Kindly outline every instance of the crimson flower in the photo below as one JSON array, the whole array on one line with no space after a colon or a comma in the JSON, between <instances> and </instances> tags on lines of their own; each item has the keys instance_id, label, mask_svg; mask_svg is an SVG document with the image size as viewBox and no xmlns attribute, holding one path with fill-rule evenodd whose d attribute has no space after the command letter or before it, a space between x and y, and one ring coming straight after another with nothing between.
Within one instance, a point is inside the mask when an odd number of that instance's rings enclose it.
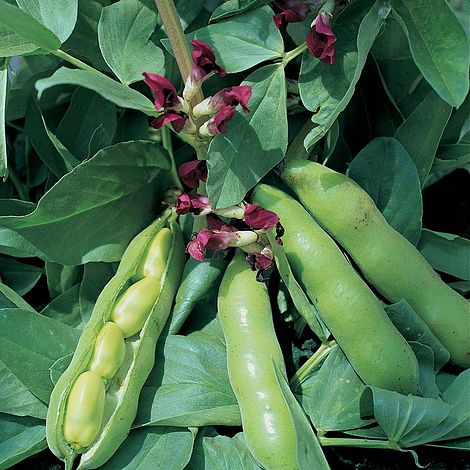
<instances>
[{"instance_id":1,"label":"crimson flower","mask_svg":"<svg viewBox=\"0 0 470 470\"><path fill-rule=\"evenodd\" d=\"M192 213L196 215L204 215L211 212L212 208L209 202L209 198L205 195L189 193L182 193L178 198L176 202L176 213L180 215L188 213Z\"/></svg>"},{"instance_id":2,"label":"crimson flower","mask_svg":"<svg viewBox=\"0 0 470 470\"><path fill-rule=\"evenodd\" d=\"M267 250L262 250L266 253L261 252L257 253L249 253L246 257L246 259L250 265L253 270L265 270L271 268L273 264L272 252L267 252Z\"/></svg>"},{"instance_id":3,"label":"crimson flower","mask_svg":"<svg viewBox=\"0 0 470 470\"><path fill-rule=\"evenodd\" d=\"M208 228L211 230L225 231L230 232L234 232L238 229L228 224L226 224L217 216L213 214L209 214L206 218Z\"/></svg>"},{"instance_id":4,"label":"crimson flower","mask_svg":"<svg viewBox=\"0 0 470 470\"><path fill-rule=\"evenodd\" d=\"M336 41L336 37L330 28L330 16L326 13L320 13L316 18L312 27L308 33L306 39L307 47L312 54L320 60L331 65L335 63L335 49L334 44Z\"/></svg>"},{"instance_id":5,"label":"crimson flower","mask_svg":"<svg viewBox=\"0 0 470 470\"><path fill-rule=\"evenodd\" d=\"M168 109L162 114L151 121L151 126L157 129L159 129L165 126L170 123L176 132L181 132L185 127L187 123L188 117L185 113L173 111Z\"/></svg>"},{"instance_id":6,"label":"crimson flower","mask_svg":"<svg viewBox=\"0 0 470 470\"><path fill-rule=\"evenodd\" d=\"M252 228L256 230L264 229L268 229L272 228L278 224L280 219L274 212L265 209L258 205L254 204L246 204L245 208L244 217L244 222Z\"/></svg>"},{"instance_id":7,"label":"crimson flower","mask_svg":"<svg viewBox=\"0 0 470 470\"><path fill-rule=\"evenodd\" d=\"M225 69L217 65L215 55L209 45L199 40L192 40L191 43L193 49L192 54L193 64L191 73L193 80L199 81L214 73L222 77L226 75Z\"/></svg>"},{"instance_id":8,"label":"crimson flower","mask_svg":"<svg viewBox=\"0 0 470 470\"><path fill-rule=\"evenodd\" d=\"M187 162L179 166L178 171L180 177L183 183L189 188L194 189L198 187L200 180L205 181L207 180L207 166L205 160L196 160Z\"/></svg>"},{"instance_id":9,"label":"crimson flower","mask_svg":"<svg viewBox=\"0 0 470 470\"><path fill-rule=\"evenodd\" d=\"M181 105L176 90L171 82L161 75L144 72L143 74L145 83L150 87L154 94L155 98L155 108L157 111L161 111L166 108L177 108Z\"/></svg>"},{"instance_id":10,"label":"crimson flower","mask_svg":"<svg viewBox=\"0 0 470 470\"><path fill-rule=\"evenodd\" d=\"M252 96L252 86L246 85L239 85L241 86L228 87L223 89L218 92L212 97L210 99L210 104L214 110L219 110L225 105L236 107L238 104L240 104L245 114L250 112L247 105Z\"/></svg>"},{"instance_id":11,"label":"crimson flower","mask_svg":"<svg viewBox=\"0 0 470 470\"><path fill-rule=\"evenodd\" d=\"M221 134L226 132L228 127L228 122L231 120L235 113L235 107L233 106L224 105L220 109L207 124L207 128L210 133L214 135L215 134Z\"/></svg>"},{"instance_id":12,"label":"crimson flower","mask_svg":"<svg viewBox=\"0 0 470 470\"><path fill-rule=\"evenodd\" d=\"M272 2L281 12L273 16L273 20L275 24L278 29L284 29L287 23L296 22L300 22L306 19L310 10L310 6L296 1L289 0L285 1L278 1Z\"/></svg>"}]
</instances>

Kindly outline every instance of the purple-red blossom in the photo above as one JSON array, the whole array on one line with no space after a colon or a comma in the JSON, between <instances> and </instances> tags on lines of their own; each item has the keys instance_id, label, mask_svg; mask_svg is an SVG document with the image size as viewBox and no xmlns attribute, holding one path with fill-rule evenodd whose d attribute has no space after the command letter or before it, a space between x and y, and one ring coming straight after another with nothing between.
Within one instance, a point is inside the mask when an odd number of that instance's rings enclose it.
<instances>
[{"instance_id":1,"label":"purple-red blossom","mask_svg":"<svg viewBox=\"0 0 470 470\"><path fill-rule=\"evenodd\" d=\"M209 45L199 40L192 40L191 43L193 49L192 54L193 64L191 73L193 80L199 81L203 79L208 75L216 74L222 77L226 75L226 71L216 63L216 57Z\"/></svg>"},{"instance_id":2,"label":"purple-red blossom","mask_svg":"<svg viewBox=\"0 0 470 470\"><path fill-rule=\"evenodd\" d=\"M207 128L210 133L214 135L217 134L221 134L226 132L228 127L228 122L231 120L235 113L235 107L226 105L225 105L210 119L212 120L208 121Z\"/></svg>"},{"instance_id":3,"label":"purple-red blossom","mask_svg":"<svg viewBox=\"0 0 470 470\"><path fill-rule=\"evenodd\" d=\"M245 208L244 217L244 222L252 228L256 230L273 228L275 226L279 223L279 217L273 212L265 209L258 205L254 204L246 204Z\"/></svg>"},{"instance_id":4,"label":"purple-red blossom","mask_svg":"<svg viewBox=\"0 0 470 470\"><path fill-rule=\"evenodd\" d=\"M305 20L308 15L310 11L310 6L302 3L298 1L286 0L288 1L276 1L272 3L276 6L281 12L273 16L273 20L275 24L278 29L283 29L288 23L295 22L299 22Z\"/></svg>"},{"instance_id":5,"label":"purple-red blossom","mask_svg":"<svg viewBox=\"0 0 470 470\"><path fill-rule=\"evenodd\" d=\"M233 232L237 231L237 228L223 222L219 217L214 214L210 214L206 216L207 227L211 230L215 230L222 231Z\"/></svg>"},{"instance_id":6,"label":"purple-red blossom","mask_svg":"<svg viewBox=\"0 0 470 470\"><path fill-rule=\"evenodd\" d=\"M159 129L165 126L170 123L176 132L180 132L184 129L186 125L188 120L188 116L182 112L178 112L168 109L162 114L151 121L151 126L157 129Z\"/></svg>"},{"instance_id":7,"label":"purple-red blossom","mask_svg":"<svg viewBox=\"0 0 470 470\"><path fill-rule=\"evenodd\" d=\"M189 193L182 193L178 198L176 202L176 213L180 215L188 213L192 213L196 215L204 215L208 214L213 210L209 202L209 198L205 195Z\"/></svg>"},{"instance_id":8,"label":"purple-red blossom","mask_svg":"<svg viewBox=\"0 0 470 470\"><path fill-rule=\"evenodd\" d=\"M189 188L194 189L198 187L200 180L205 181L207 180L207 166L205 160L196 160L187 162L179 166L178 171L180 177L183 183Z\"/></svg>"},{"instance_id":9,"label":"purple-red blossom","mask_svg":"<svg viewBox=\"0 0 470 470\"><path fill-rule=\"evenodd\" d=\"M174 109L180 107L180 102L175 88L171 82L161 75L144 72L143 74L145 83L150 87L154 94L155 98L155 108L157 111L161 111L166 108Z\"/></svg>"},{"instance_id":10,"label":"purple-red blossom","mask_svg":"<svg viewBox=\"0 0 470 470\"><path fill-rule=\"evenodd\" d=\"M244 113L249 113L250 111L247 105L252 96L252 86L248 85L241 85L239 86L228 87L223 89L218 92L210 99L210 103L211 107L215 110L219 110L225 105L235 107L240 104Z\"/></svg>"},{"instance_id":11,"label":"purple-red blossom","mask_svg":"<svg viewBox=\"0 0 470 470\"><path fill-rule=\"evenodd\" d=\"M262 252L256 253L251 253L247 254L246 259L250 265L253 270L264 270L268 269L272 267L273 263L272 251L266 247Z\"/></svg>"},{"instance_id":12,"label":"purple-red blossom","mask_svg":"<svg viewBox=\"0 0 470 470\"><path fill-rule=\"evenodd\" d=\"M312 27L308 33L306 39L308 50L316 57L320 60L331 65L335 63L335 48L334 44L336 41L336 37L330 28L330 16L326 13L320 13L316 18Z\"/></svg>"}]
</instances>

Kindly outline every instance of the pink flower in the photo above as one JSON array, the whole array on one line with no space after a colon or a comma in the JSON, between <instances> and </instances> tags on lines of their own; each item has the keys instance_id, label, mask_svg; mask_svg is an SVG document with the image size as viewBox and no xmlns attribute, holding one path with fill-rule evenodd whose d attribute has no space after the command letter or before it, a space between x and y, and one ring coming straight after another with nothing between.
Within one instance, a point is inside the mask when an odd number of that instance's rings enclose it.
<instances>
[{"instance_id":1,"label":"pink flower","mask_svg":"<svg viewBox=\"0 0 470 470\"><path fill-rule=\"evenodd\" d=\"M151 88L155 96L155 108L157 111L161 111L166 108L178 108L180 104L176 90L171 82L170 82L163 76L156 74L144 72L143 74L145 83Z\"/></svg>"},{"instance_id":2,"label":"pink flower","mask_svg":"<svg viewBox=\"0 0 470 470\"><path fill-rule=\"evenodd\" d=\"M203 79L208 75L216 74L222 77L226 75L225 69L216 64L216 58L214 53L208 44L198 40L192 40L191 43L193 49L192 54L193 64L191 74L192 78L196 81L199 81Z\"/></svg>"},{"instance_id":3,"label":"pink flower","mask_svg":"<svg viewBox=\"0 0 470 470\"><path fill-rule=\"evenodd\" d=\"M151 126L157 129L159 129L171 123L173 128L176 132L180 132L184 129L188 122L188 117L185 113L173 111L168 109L164 113L157 117L151 122Z\"/></svg>"},{"instance_id":4,"label":"pink flower","mask_svg":"<svg viewBox=\"0 0 470 470\"><path fill-rule=\"evenodd\" d=\"M228 127L228 122L231 120L235 113L235 107L233 106L224 105L221 108L209 122L208 120L207 129L212 135L217 134L221 134L226 132Z\"/></svg>"},{"instance_id":5,"label":"pink flower","mask_svg":"<svg viewBox=\"0 0 470 470\"><path fill-rule=\"evenodd\" d=\"M307 47L312 54L320 60L331 65L335 63L335 49L334 44L336 41L336 37L330 28L330 16L326 13L321 13L315 18L313 26L307 35L306 39Z\"/></svg>"},{"instance_id":6,"label":"pink flower","mask_svg":"<svg viewBox=\"0 0 470 470\"><path fill-rule=\"evenodd\" d=\"M245 209L244 217L244 221L252 228L256 230L263 229L269 229L277 225L279 221L279 217L273 212L265 209L258 205L254 204L246 204Z\"/></svg>"},{"instance_id":7,"label":"pink flower","mask_svg":"<svg viewBox=\"0 0 470 470\"><path fill-rule=\"evenodd\" d=\"M211 212L212 208L209 202L209 198L205 195L189 193L182 193L178 198L176 202L176 211L178 215L189 213L187 212L192 213L196 215L205 215Z\"/></svg>"},{"instance_id":8,"label":"pink flower","mask_svg":"<svg viewBox=\"0 0 470 470\"><path fill-rule=\"evenodd\" d=\"M195 160L193 161L187 162L179 166L178 171L180 177L183 183L189 188L194 189L198 187L200 180L205 181L207 180L207 168L206 161L202 160Z\"/></svg>"},{"instance_id":9,"label":"pink flower","mask_svg":"<svg viewBox=\"0 0 470 470\"><path fill-rule=\"evenodd\" d=\"M287 23L294 22L299 22L305 20L308 15L310 11L310 6L299 2L294 0L295 1L278 1L272 2L281 12L273 16L274 23L278 29L284 29Z\"/></svg>"},{"instance_id":10,"label":"pink flower","mask_svg":"<svg viewBox=\"0 0 470 470\"><path fill-rule=\"evenodd\" d=\"M225 249L238 240L238 236L236 232L214 231L203 228L192 241L188 242L187 249L188 253L195 259L199 261L203 261L206 249L221 250Z\"/></svg>"}]
</instances>

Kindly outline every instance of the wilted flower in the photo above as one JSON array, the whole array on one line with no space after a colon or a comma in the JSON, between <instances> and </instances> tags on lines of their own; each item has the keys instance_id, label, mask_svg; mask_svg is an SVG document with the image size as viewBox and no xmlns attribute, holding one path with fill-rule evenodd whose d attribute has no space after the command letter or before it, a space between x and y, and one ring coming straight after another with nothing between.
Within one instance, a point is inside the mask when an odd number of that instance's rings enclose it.
<instances>
[{"instance_id":1,"label":"wilted flower","mask_svg":"<svg viewBox=\"0 0 470 470\"><path fill-rule=\"evenodd\" d=\"M335 48L334 44L336 41L336 37L330 28L330 16L326 13L320 13L315 19L312 27L308 33L306 39L308 50L316 57L320 60L326 63L333 64L335 63Z\"/></svg>"},{"instance_id":2,"label":"wilted flower","mask_svg":"<svg viewBox=\"0 0 470 470\"><path fill-rule=\"evenodd\" d=\"M247 254L246 259L250 265L253 270L263 270L270 269L273 265L273 255L271 247L268 245L259 252L251 253Z\"/></svg>"},{"instance_id":3,"label":"wilted flower","mask_svg":"<svg viewBox=\"0 0 470 470\"><path fill-rule=\"evenodd\" d=\"M196 160L187 162L179 166L178 171L180 177L183 183L189 188L193 189L198 187L200 180L205 181L207 180L207 166L205 160Z\"/></svg>"}]
</instances>

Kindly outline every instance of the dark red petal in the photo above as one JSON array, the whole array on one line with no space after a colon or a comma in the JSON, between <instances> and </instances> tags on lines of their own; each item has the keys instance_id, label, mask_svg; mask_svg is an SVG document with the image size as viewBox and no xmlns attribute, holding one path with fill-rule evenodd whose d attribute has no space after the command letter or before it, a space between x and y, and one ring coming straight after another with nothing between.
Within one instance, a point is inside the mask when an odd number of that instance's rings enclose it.
<instances>
[{"instance_id":1,"label":"dark red petal","mask_svg":"<svg viewBox=\"0 0 470 470\"><path fill-rule=\"evenodd\" d=\"M226 75L226 70L216 64L216 57L210 46L202 41L196 40L192 40L191 43L193 49L192 52L193 65L191 74L193 79L198 81L203 79L207 75L211 73L215 73L221 77Z\"/></svg>"},{"instance_id":2,"label":"dark red petal","mask_svg":"<svg viewBox=\"0 0 470 470\"><path fill-rule=\"evenodd\" d=\"M207 225L210 230L217 230L221 231L232 232L237 231L237 228L234 227L228 224L226 224L217 216L213 214L209 214L206 218L207 222Z\"/></svg>"},{"instance_id":3,"label":"dark red petal","mask_svg":"<svg viewBox=\"0 0 470 470\"><path fill-rule=\"evenodd\" d=\"M256 230L263 229L268 229L274 227L279 221L279 217L273 212L265 209L255 204L246 204L245 210L244 221L252 228Z\"/></svg>"},{"instance_id":4,"label":"dark red petal","mask_svg":"<svg viewBox=\"0 0 470 470\"><path fill-rule=\"evenodd\" d=\"M207 166L205 160L195 160L183 164L179 166L178 171L180 177L184 184L188 187L193 189L198 187L200 180L205 181L207 180Z\"/></svg>"},{"instance_id":5,"label":"dark red petal","mask_svg":"<svg viewBox=\"0 0 470 470\"><path fill-rule=\"evenodd\" d=\"M230 106L224 105L210 121L207 127L209 131L213 134L221 134L227 132L228 123L235 113L235 106Z\"/></svg>"},{"instance_id":6,"label":"dark red petal","mask_svg":"<svg viewBox=\"0 0 470 470\"><path fill-rule=\"evenodd\" d=\"M201 245L199 241L196 236L196 238L189 242L186 249L190 256L199 261L203 261L205 256L205 248Z\"/></svg>"},{"instance_id":7,"label":"dark red petal","mask_svg":"<svg viewBox=\"0 0 470 470\"><path fill-rule=\"evenodd\" d=\"M171 123L173 127L176 132L181 132L185 125L187 117L186 113L178 112L173 112L167 109L163 114L151 121L151 126L157 129L159 129L170 123Z\"/></svg>"},{"instance_id":8,"label":"dark red petal","mask_svg":"<svg viewBox=\"0 0 470 470\"><path fill-rule=\"evenodd\" d=\"M309 6L304 4L300 4L290 8L283 9L283 11L273 16L273 19L277 28L282 29L289 23L300 22L306 19L310 10Z\"/></svg>"},{"instance_id":9,"label":"dark red petal","mask_svg":"<svg viewBox=\"0 0 470 470\"><path fill-rule=\"evenodd\" d=\"M171 82L161 75L144 72L143 74L145 83L151 88L155 96L155 107L157 111L159 111L165 108L170 108L179 104L176 90Z\"/></svg>"},{"instance_id":10,"label":"dark red petal","mask_svg":"<svg viewBox=\"0 0 470 470\"><path fill-rule=\"evenodd\" d=\"M201 242L207 249L218 250L226 249L230 246L232 242L237 241L238 237L234 232L230 232L220 231L221 232L211 231L206 229L202 229L198 234L198 238Z\"/></svg>"},{"instance_id":11,"label":"dark red petal","mask_svg":"<svg viewBox=\"0 0 470 470\"><path fill-rule=\"evenodd\" d=\"M307 46L310 52L321 61L331 64L335 63L335 49L334 44L336 41L336 37L329 27L329 16L327 15L319 14L316 19L314 25L308 33L306 38Z\"/></svg>"},{"instance_id":12,"label":"dark red petal","mask_svg":"<svg viewBox=\"0 0 470 470\"><path fill-rule=\"evenodd\" d=\"M236 107L239 103L245 113L250 113L247 105L252 96L252 86L248 85L239 85L241 86L228 87L221 90L214 95L211 100L211 105L216 109L221 109L225 105L232 106Z\"/></svg>"},{"instance_id":13,"label":"dark red petal","mask_svg":"<svg viewBox=\"0 0 470 470\"><path fill-rule=\"evenodd\" d=\"M189 195L186 193L182 193L178 198L175 203L176 207L176 211L178 215L188 213L191 208L191 201Z\"/></svg>"}]
</instances>

